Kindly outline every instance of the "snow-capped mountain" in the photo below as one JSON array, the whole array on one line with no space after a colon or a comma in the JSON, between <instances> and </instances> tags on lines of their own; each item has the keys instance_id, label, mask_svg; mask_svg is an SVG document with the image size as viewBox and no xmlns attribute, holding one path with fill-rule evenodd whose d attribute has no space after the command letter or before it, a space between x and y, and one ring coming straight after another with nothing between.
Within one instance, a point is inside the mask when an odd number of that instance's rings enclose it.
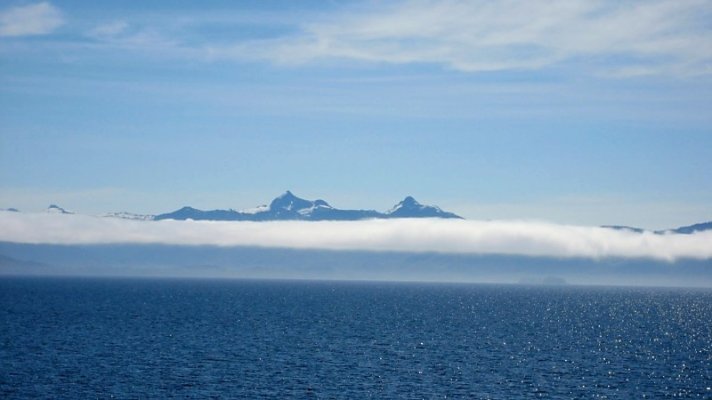
<instances>
[{"instance_id":1,"label":"snow-capped mountain","mask_svg":"<svg viewBox=\"0 0 712 400\"><path fill-rule=\"evenodd\" d=\"M411 196L407 196L404 200L399 203L386 213L390 218L422 218L426 217L445 218L456 218L461 219L461 217L453 213L441 210L439 207L435 206L422 205Z\"/></svg>"},{"instance_id":2,"label":"snow-capped mountain","mask_svg":"<svg viewBox=\"0 0 712 400\"><path fill-rule=\"evenodd\" d=\"M312 221L329 220L356 220L380 218L422 218L426 217L447 218L462 218L454 214L443 211L439 207L422 205L409 196L387 212L383 213L373 210L344 210L335 208L322 199L308 200L297 197L291 191L287 191L276 198L267 206L265 205L241 211L229 210L216 210L204 211L189 207L185 207L170 213L162 214L155 216L155 220L172 219L183 220L187 219L200 220L236 220L259 221L282 220L308 220Z\"/></svg>"},{"instance_id":3,"label":"snow-capped mountain","mask_svg":"<svg viewBox=\"0 0 712 400\"><path fill-rule=\"evenodd\" d=\"M286 192L273 200L269 205L269 209L262 213L254 214L261 220L356 220L374 218L378 218L383 215L373 210L343 210L335 208L325 201L321 199L313 200L306 200L298 197L289 191Z\"/></svg>"},{"instance_id":4,"label":"snow-capped mountain","mask_svg":"<svg viewBox=\"0 0 712 400\"><path fill-rule=\"evenodd\" d=\"M267 219L288 220L308 218L318 209L324 209L329 210L334 209L328 203L322 200L309 201L298 197L289 191L287 191L273 200L270 204L268 210L254 214L270 218Z\"/></svg>"}]
</instances>

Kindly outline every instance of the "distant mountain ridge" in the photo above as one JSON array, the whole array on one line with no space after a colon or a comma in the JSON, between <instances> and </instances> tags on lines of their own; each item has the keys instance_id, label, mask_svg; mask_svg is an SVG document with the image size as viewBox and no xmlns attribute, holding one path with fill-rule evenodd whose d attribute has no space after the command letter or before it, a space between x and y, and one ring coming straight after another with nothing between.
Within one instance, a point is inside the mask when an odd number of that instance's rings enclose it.
<instances>
[{"instance_id":1,"label":"distant mountain ridge","mask_svg":"<svg viewBox=\"0 0 712 400\"><path fill-rule=\"evenodd\" d=\"M154 215L125 212L112 212L103 214L102 217L144 221L175 219L180 220L243 221L281 221L285 220L326 221L330 220L351 221L369 219L415 218L431 218L464 219L456 214L445 211L436 206L424 205L415 200L412 196L408 196L386 212L359 209L353 210L335 208L322 199L308 200L297 197L289 190L276 198L268 205L262 205L252 208L238 211L233 209L202 210L187 206L172 212ZM647 232L655 234L664 234L668 233L687 234L712 230L712 221L700 223L663 230L649 230L636 227L621 225L602 225L603 228L641 233ZM46 210L48 214L76 214L52 203ZM0 209L0 212L21 212L16 208Z\"/></svg>"},{"instance_id":2,"label":"distant mountain ridge","mask_svg":"<svg viewBox=\"0 0 712 400\"><path fill-rule=\"evenodd\" d=\"M645 229L634 227L618 225L604 225L600 227L607 228L617 230L626 230L638 233L649 232L656 234L674 233L681 234L690 234L703 231L712 230L712 221L701 223L686 226L682 226L677 228L653 231L649 231Z\"/></svg>"},{"instance_id":3,"label":"distant mountain ridge","mask_svg":"<svg viewBox=\"0 0 712 400\"><path fill-rule=\"evenodd\" d=\"M701 223L681 227L671 230L676 233L687 234L691 234L695 232L701 231L712 230L712 221Z\"/></svg>"},{"instance_id":4,"label":"distant mountain ridge","mask_svg":"<svg viewBox=\"0 0 712 400\"><path fill-rule=\"evenodd\" d=\"M105 217L125 219L132 220L149 221L155 219L155 215L143 214L139 214L127 212L110 212L101 216Z\"/></svg>"},{"instance_id":5,"label":"distant mountain ridge","mask_svg":"<svg viewBox=\"0 0 712 400\"><path fill-rule=\"evenodd\" d=\"M65 209L54 204L50 204L46 210L47 213L58 214L74 214L74 213Z\"/></svg>"},{"instance_id":6,"label":"distant mountain ridge","mask_svg":"<svg viewBox=\"0 0 712 400\"><path fill-rule=\"evenodd\" d=\"M463 219L454 213L444 211L435 206L422 205L409 195L387 212L383 213L373 210L361 210L337 209L323 199L308 200L295 196L291 191L287 191L274 199L268 206L264 205L252 209L237 211L232 209L224 210L201 210L190 207L185 207L169 213L155 215L154 220L163 220L167 219L182 220L191 219L195 220L248 221L303 220L310 221L341 220L385 219L390 218L450 218Z\"/></svg>"}]
</instances>

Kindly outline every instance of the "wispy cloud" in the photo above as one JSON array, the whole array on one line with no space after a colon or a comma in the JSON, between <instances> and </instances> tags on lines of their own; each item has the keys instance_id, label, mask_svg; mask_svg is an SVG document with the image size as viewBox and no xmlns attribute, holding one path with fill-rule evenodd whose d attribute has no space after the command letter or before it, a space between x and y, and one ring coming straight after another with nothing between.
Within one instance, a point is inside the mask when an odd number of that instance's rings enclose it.
<instances>
[{"instance_id":1,"label":"wispy cloud","mask_svg":"<svg viewBox=\"0 0 712 400\"><path fill-rule=\"evenodd\" d=\"M621 78L651 75L694 76L712 73L712 8L706 0L659 0L624 2L614 1L546 0L459 1L408 0L397 2L342 7L321 13L313 11L295 18L278 21L280 28L258 38L235 28L247 24L273 27L277 22L260 15L251 20L243 15L205 13L185 14L175 11L170 18L158 16L148 19L129 14L112 21L103 21L84 31L94 44L131 51L148 51L152 54L209 61L218 60L255 61L295 66L324 62L340 62L374 64L429 64L464 72L519 71L565 68L583 74ZM13 36L48 33L63 23L61 13L48 2L8 9L0 13L0 35ZM217 36L212 27L217 22L227 30Z\"/></svg>"},{"instance_id":2,"label":"wispy cloud","mask_svg":"<svg viewBox=\"0 0 712 400\"><path fill-rule=\"evenodd\" d=\"M438 64L456 70L469 72L540 69L573 62L598 74L617 76L631 76L657 74L694 75L710 73L712 56L712 9L709 2L694 0L664 0L641 2L600 2L561 0L555 1L426 1L403 1L395 5L329 16L325 21L308 23L296 35L211 49L213 57L261 58L284 64L299 64L332 59L395 64L420 63Z\"/></svg>"},{"instance_id":3,"label":"wispy cloud","mask_svg":"<svg viewBox=\"0 0 712 400\"><path fill-rule=\"evenodd\" d=\"M426 252L473 254L504 254L534 256L603 258L607 257L646 258L673 261L680 258L712 259L712 232L695 233L691 235L639 233L594 227L562 225L541 222L448 220L430 219L377 220L348 222L248 222L170 221L146 222L74 215L29 214L0 212L0 241L28 243L75 244L137 243L154 243L186 245L251 246L309 249Z\"/></svg>"},{"instance_id":4,"label":"wispy cloud","mask_svg":"<svg viewBox=\"0 0 712 400\"><path fill-rule=\"evenodd\" d=\"M46 2L14 7L0 11L0 36L23 36L48 34L64 24L64 20L62 14L59 9Z\"/></svg>"},{"instance_id":5,"label":"wispy cloud","mask_svg":"<svg viewBox=\"0 0 712 400\"><path fill-rule=\"evenodd\" d=\"M156 27L140 25L134 25L122 20L118 20L97 25L86 33L86 36L94 41L117 49L156 52L178 55L185 52L196 51L186 47L182 46L178 40L171 37L167 32L163 32L160 28Z\"/></svg>"},{"instance_id":6,"label":"wispy cloud","mask_svg":"<svg viewBox=\"0 0 712 400\"><path fill-rule=\"evenodd\" d=\"M121 34L126 31L129 26L127 22L119 20L102 24L96 26L88 32L89 36L101 38L109 38L114 37Z\"/></svg>"}]
</instances>

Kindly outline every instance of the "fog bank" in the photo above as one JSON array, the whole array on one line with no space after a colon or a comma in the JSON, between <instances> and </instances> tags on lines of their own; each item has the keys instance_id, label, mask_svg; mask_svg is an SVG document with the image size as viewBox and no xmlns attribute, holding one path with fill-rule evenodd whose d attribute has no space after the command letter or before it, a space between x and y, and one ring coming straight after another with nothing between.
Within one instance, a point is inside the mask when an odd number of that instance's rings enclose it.
<instances>
[{"instance_id":1,"label":"fog bank","mask_svg":"<svg viewBox=\"0 0 712 400\"><path fill-rule=\"evenodd\" d=\"M674 261L681 258L712 259L712 231L695 233L690 235L642 233L598 227L564 225L533 221L488 221L433 219L408 219L306 222L302 221L243 222L209 221L138 221L77 215L36 214L0 212L0 241L20 243L53 244L108 244L117 243L270 247L304 249L349 250L450 253L459 254L496 254L529 256L603 258L607 257L640 258Z\"/></svg>"}]
</instances>

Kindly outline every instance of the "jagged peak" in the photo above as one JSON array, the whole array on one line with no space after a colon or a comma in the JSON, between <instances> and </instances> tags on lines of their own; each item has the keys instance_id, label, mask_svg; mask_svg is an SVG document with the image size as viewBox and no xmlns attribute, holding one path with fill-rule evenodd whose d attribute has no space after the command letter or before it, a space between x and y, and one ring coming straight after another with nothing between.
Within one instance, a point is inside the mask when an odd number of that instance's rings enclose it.
<instances>
[{"instance_id":1,"label":"jagged peak","mask_svg":"<svg viewBox=\"0 0 712 400\"><path fill-rule=\"evenodd\" d=\"M402 201L399 203L405 206L421 206L422 204L418 202L415 198L409 195L410 196L406 196L403 201Z\"/></svg>"},{"instance_id":2,"label":"jagged peak","mask_svg":"<svg viewBox=\"0 0 712 400\"><path fill-rule=\"evenodd\" d=\"M391 208L387 213L392 213L402 208L410 209L423 207L423 205L417 201L413 196L408 195L401 201Z\"/></svg>"},{"instance_id":3,"label":"jagged peak","mask_svg":"<svg viewBox=\"0 0 712 400\"><path fill-rule=\"evenodd\" d=\"M274 199L280 199L295 198L299 198L293 194L290 190L286 190L286 191Z\"/></svg>"},{"instance_id":4,"label":"jagged peak","mask_svg":"<svg viewBox=\"0 0 712 400\"><path fill-rule=\"evenodd\" d=\"M385 214L391 217L429 217L452 218L462 218L453 213L443 211L439 206L424 205L420 203L411 196L407 196Z\"/></svg>"},{"instance_id":5,"label":"jagged peak","mask_svg":"<svg viewBox=\"0 0 712 400\"><path fill-rule=\"evenodd\" d=\"M312 207L313 202L300 198L294 195L291 191L288 190L273 200L270 204L270 209L273 210L284 209L289 211Z\"/></svg>"}]
</instances>

